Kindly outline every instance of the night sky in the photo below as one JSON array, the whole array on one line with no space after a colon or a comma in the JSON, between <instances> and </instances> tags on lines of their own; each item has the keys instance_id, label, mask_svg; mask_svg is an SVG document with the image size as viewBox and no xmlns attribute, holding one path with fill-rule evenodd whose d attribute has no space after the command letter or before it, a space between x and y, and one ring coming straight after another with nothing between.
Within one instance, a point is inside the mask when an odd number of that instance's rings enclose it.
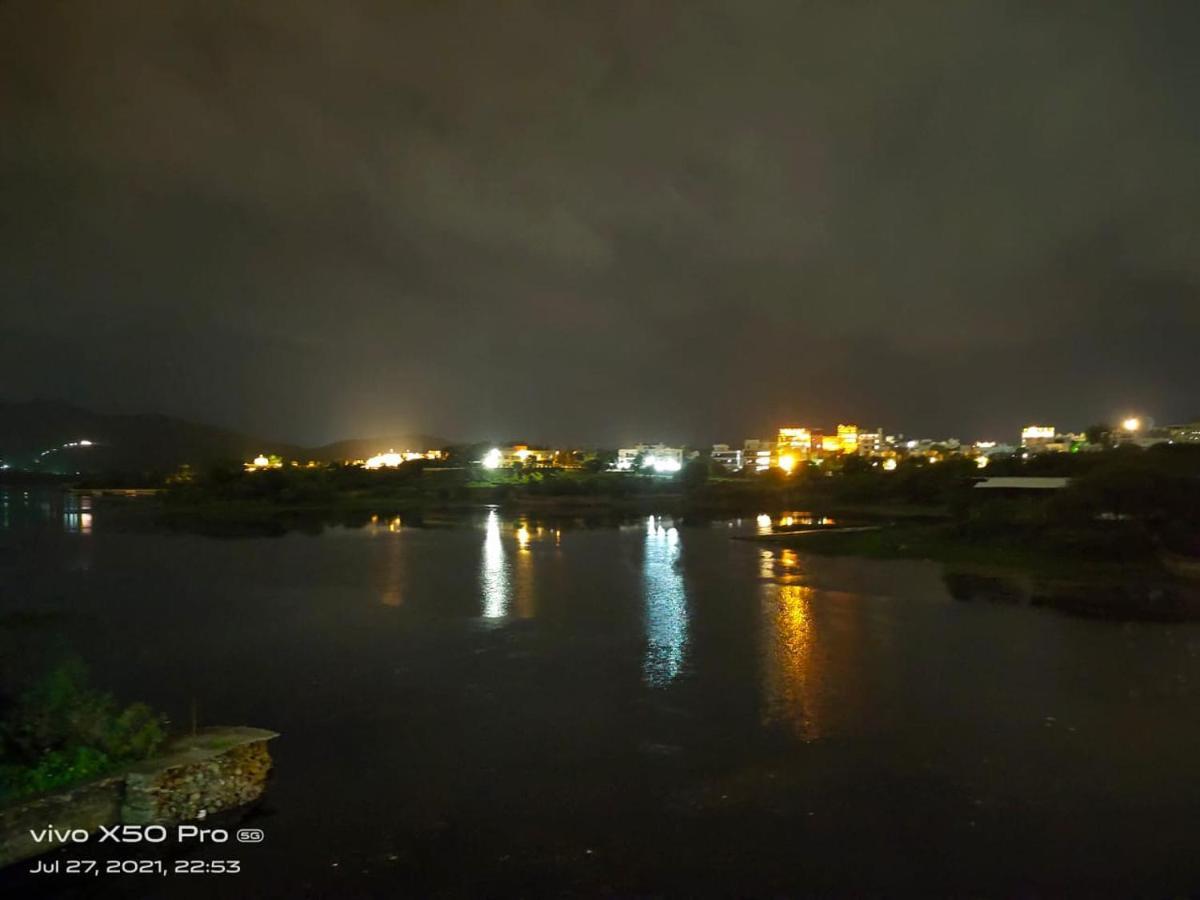
<instances>
[{"instance_id":1,"label":"night sky","mask_svg":"<svg viewBox=\"0 0 1200 900\"><path fill-rule=\"evenodd\" d=\"M1077 428L1133 410L1165 423L1200 411L1200 5L1193 2L750 2L228 2L0 0L0 398L60 398L108 411L160 411L302 442L418 430L454 439L513 438L613 445L633 439L740 441L789 421L827 427L843 420L935 437L1011 439L1034 419Z\"/></svg>"}]
</instances>

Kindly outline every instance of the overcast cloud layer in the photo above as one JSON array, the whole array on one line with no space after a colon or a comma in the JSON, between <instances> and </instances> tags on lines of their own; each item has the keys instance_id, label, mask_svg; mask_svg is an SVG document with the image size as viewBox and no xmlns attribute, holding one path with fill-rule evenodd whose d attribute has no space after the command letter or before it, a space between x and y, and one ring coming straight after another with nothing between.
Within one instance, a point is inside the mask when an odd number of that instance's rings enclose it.
<instances>
[{"instance_id":1,"label":"overcast cloud layer","mask_svg":"<svg viewBox=\"0 0 1200 900\"><path fill-rule=\"evenodd\" d=\"M0 397L59 397L113 411L157 410L304 441L414 429L456 437L615 443L632 439L741 440L788 420L822 426L850 420L911 433L1008 438L1027 420L1080 427L1131 409L1168 421L1200 412L1200 84L1196 3L1149 2L644 2L64 2L0 1Z\"/></svg>"}]
</instances>

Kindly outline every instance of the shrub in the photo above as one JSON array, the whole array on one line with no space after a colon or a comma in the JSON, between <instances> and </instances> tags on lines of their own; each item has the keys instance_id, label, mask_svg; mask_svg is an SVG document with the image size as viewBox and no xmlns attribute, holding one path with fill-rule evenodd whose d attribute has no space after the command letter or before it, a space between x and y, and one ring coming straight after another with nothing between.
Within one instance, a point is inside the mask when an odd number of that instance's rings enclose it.
<instances>
[{"instance_id":1,"label":"shrub","mask_svg":"<svg viewBox=\"0 0 1200 900\"><path fill-rule=\"evenodd\" d=\"M166 738L166 720L141 702L120 708L112 696L88 687L84 665L75 659L61 663L10 702L4 723L0 725L0 795L20 796L74 783L101 775L123 763L151 756Z\"/></svg>"}]
</instances>

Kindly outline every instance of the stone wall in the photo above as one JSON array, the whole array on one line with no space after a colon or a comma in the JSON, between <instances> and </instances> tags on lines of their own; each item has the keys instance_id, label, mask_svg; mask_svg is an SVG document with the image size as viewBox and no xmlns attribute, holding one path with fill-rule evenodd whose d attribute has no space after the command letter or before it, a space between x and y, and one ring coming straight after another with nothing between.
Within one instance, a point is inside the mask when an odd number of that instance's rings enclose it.
<instances>
[{"instance_id":1,"label":"stone wall","mask_svg":"<svg viewBox=\"0 0 1200 900\"><path fill-rule=\"evenodd\" d=\"M67 790L41 795L0 809L0 867L54 849L54 844L35 842L30 832L51 826L60 831L80 828L92 833L102 825L127 824L169 824L194 820L253 801L263 794L271 765L267 742L278 736L275 732L245 727L206 728L195 735L174 739L159 756L100 779Z\"/></svg>"},{"instance_id":2,"label":"stone wall","mask_svg":"<svg viewBox=\"0 0 1200 900\"><path fill-rule=\"evenodd\" d=\"M125 778L124 802L121 810L122 822L133 824L165 824L202 819L208 814L242 805L258 798L264 791L271 764L266 742L275 734L254 729L223 729L218 734L206 733L177 742L168 756L160 757L130 771Z\"/></svg>"}]
</instances>

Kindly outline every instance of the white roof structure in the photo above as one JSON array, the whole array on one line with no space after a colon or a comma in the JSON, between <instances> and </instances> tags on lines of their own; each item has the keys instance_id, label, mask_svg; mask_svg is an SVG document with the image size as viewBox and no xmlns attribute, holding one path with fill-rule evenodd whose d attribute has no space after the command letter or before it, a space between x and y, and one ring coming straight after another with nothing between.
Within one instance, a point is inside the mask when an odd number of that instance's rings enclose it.
<instances>
[{"instance_id":1,"label":"white roof structure","mask_svg":"<svg viewBox=\"0 0 1200 900\"><path fill-rule=\"evenodd\" d=\"M989 477L981 480L973 486L978 489L1043 490L1055 490L1065 488L1071 480L1066 477Z\"/></svg>"}]
</instances>

